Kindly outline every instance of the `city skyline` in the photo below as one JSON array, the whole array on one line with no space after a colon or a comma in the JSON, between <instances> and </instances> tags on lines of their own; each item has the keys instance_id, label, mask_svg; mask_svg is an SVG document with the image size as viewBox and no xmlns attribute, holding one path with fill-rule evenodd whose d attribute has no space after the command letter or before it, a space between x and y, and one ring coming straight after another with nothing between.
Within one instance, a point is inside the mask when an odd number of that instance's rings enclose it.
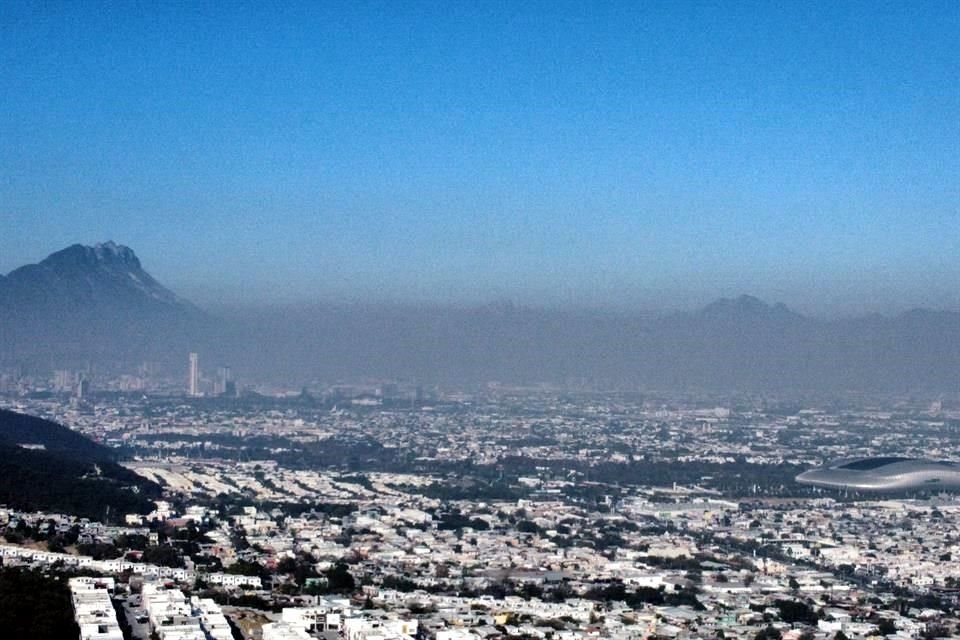
<instances>
[{"instance_id":1,"label":"city skyline","mask_svg":"<svg viewBox=\"0 0 960 640\"><path fill-rule=\"evenodd\" d=\"M46 3L0 2L0 575L2 637L38 640L699 640L710 638L769 640L931 639L960 635L960 260L960 2L685 0L670 2L288 0L277 3Z\"/></svg>"}]
</instances>

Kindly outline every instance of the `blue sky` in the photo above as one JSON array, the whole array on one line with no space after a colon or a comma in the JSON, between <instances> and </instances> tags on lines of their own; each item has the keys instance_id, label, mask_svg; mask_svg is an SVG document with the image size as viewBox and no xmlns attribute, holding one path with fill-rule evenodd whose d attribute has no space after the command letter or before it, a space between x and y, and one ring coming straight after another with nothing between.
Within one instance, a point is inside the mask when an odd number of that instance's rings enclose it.
<instances>
[{"instance_id":1,"label":"blue sky","mask_svg":"<svg viewBox=\"0 0 960 640\"><path fill-rule=\"evenodd\" d=\"M656 309L685 307L744 291L820 313L899 309L916 305L960 309L960 2L450 2L441 2L169 3L1 3L0 8L0 272L34 261L67 244L111 239L132 246L153 275L199 302L260 302L340 299L480 302L505 298L536 304Z\"/></svg>"}]
</instances>

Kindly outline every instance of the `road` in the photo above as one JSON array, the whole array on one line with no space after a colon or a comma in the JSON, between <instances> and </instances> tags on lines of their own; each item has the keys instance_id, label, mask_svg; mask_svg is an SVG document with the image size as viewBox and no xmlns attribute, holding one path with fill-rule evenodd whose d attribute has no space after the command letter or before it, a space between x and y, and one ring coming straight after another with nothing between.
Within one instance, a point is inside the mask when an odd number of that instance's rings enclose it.
<instances>
[{"instance_id":1,"label":"road","mask_svg":"<svg viewBox=\"0 0 960 640\"><path fill-rule=\"evenodd\" d=\"M146 616L142 608L132 605L129 598L121 602L123 611L126 617L131 630L131 635L134 640L149 640L150 636L149 622L137 622L137 616ZM132 596L137 604L139 604L139 596Z\"/></svg>"}]
</instances>

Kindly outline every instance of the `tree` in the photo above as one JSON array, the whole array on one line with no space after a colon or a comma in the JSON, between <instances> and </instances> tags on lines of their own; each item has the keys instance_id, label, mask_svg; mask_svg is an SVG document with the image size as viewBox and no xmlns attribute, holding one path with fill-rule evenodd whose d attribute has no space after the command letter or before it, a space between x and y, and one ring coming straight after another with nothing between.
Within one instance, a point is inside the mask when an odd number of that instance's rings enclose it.
<instances>
[{"instance_id":1,"label":"tree","mask_svg":"<svg viewBox=\"0 0 960 640\"><path fill-rule=\"evenodd\" d=\"M328 582L328 587L331 592L342 593L347 593L352 592L355 588L355 581L349 570L348 566L341 562L325 572Z\"/></svg>"},{"instance_id":2,"label":"tree","mask_svg":"<svg viewBox=\"0 0 960 640\"><path fill-rule=\"evenodd\" d=\"M566 581L560 583L551 590L551 599L556 602L564 602L565 600L574 596L574 592L572 588Z\"/></svg>"},{"instance_id":3,"label":"tree","mask_svg":"<svg viewBox=\"0 0 960 640\"><path fill-rule=\"evenodd\" d=\"M241 559L235 562L228 567L225 568L224 572L233 575L251 575L260 576L262 579L267 577L267 574L263 566L256 562Z\"/></svg>"},{"instance_id":4,"label":"tree","mask_svg":"<svg viewBox=\"0 0 960 640\"><path fill-rule=\"evenodd\" d=\"M760 630L755 636L755 640L779 640L783 637L780 631L771 626L767 626L766 628Z\"/></svg>"},{"instance_id":5,"label":"tree","mask_svg":"<svg viewBox=\"0 0 960 640\"><path fill-rule=\"evenodd\" d=\"M817 615L809 605L803 602L799 602L788 600L777 600L775 603L780 613L780 617L784 622L793 623L817 624Z\"/></svg>"},{"instance_id":6,"label":"tree","mask_svg":"<svg viewBox=\"0 0 960 640\"><path fill-rule=\"evenodd\" d=\"M521 520L516 526L517 531L523 533L539 533L540 529L535 523L529 520Z\"/></svg>"},{"instance_id":7,"label":"tree","mask_svg":"<svg viewBox=\"0 0 960 640\"><path fill-rule=\"evenodd\" d=\"M895 625L892 619L888 618L881 618L877 624L879 633L884 636L889 635L895 634L897 630Z\"/></svg>"},{"instance_id":8,"label":"tree","mask_svg":"<svg viewBox=\"0 0 960 640\"><path fill-rule=\"evenodd\" d=\"M147 537L139 534L122 534L115 539L115 544L118 548L126 550L145 550L148 545L148 541Z\"/></svg>"},{"instance_id":9,"label":"tree","mask_svg":"<svg viewBox=\"0 0 960 640\"><path fill-rule=\"evenodd\" d=\"M921 635L922 638L931 640L935 638L951 637L951 632L949 628L942 624L934 623L928 625Z\"/></svg>"},{"instance_id":10,"label":"tree","mask_svg":"<svg viewBox=\"0 0 960 640\"><path fill-rule=\"evenodd\" d=\"M530 582L525 582L522 586L519 592L520 596L527 600L534 598L541 598L543 595L543 591L541 587L534 583Z\"/></svg>"},{"instance_id":11,"label":"tree","mask_svg":"<svg viewBox=\"0 0 960 640\"><path fill-rule=\"evenodd\" d=\"M0 568L0 627L5 638L29 638L33 640L41 640L78 637L79 630L73 619L70 592L64 579L48 577L38 572L21 568Z\"/></svg>"},{"instance_id":12,"label":"tree","mask_svg":"<svg viewBox=\"0 0 960 640\"><path fill-rule=\"evenodd\" d=\"M115 559L123 555L123 552L111 544L105 543L93 543L89 544L82 544L77 546L78 552L82 555L90 556L95 560Z\"/></svg>"},{"instance_id":13,"label":"tree","mask_svg":"<svg viewBox=\"0 0 960 640\"><path fill-rule=\"evenodd\" d=\"M149 546L143 553L142 558L143 562L163 566L176 568L183 567L184 563L180 554L174 547L167 545L161 545L157 546Z\"/></svg>"}]
</instances>

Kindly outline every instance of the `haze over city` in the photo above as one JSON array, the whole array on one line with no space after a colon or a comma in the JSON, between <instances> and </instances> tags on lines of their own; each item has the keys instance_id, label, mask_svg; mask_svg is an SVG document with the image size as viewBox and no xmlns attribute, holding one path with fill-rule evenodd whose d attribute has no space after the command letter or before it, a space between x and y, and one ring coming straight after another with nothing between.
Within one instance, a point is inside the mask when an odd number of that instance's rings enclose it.
<instances>
[{"instance_id":1,"label":"haze over city","mask_svg":"<svg viewBox=\"0 0 960 640\"><path fill-rule=\"evenodd\" d=\"M960 635L960 2L614 0L610 1L37 2L0 1L0 638L21 640L932 640Z\"/></svg>"},{"instance_id":2,"label":"haze over city","mask_svg":"<svg viewBox=\"0 0 960 640\"><path fill-rule=\"evenodd\" d=\"M114 240L133 247L156 279L202 307L343 301L477 305L506 300L522 305L655 312L686 310L745 293L825 318L914 308L959 309L960 171L960 62L956 41L960 18L957 3L600 3L290 3L274 6L41 5L9 1L0 8L0 78L4 99L0 117L0 274L36 261L65 246Z\"/></svg>"}]
</instances>

